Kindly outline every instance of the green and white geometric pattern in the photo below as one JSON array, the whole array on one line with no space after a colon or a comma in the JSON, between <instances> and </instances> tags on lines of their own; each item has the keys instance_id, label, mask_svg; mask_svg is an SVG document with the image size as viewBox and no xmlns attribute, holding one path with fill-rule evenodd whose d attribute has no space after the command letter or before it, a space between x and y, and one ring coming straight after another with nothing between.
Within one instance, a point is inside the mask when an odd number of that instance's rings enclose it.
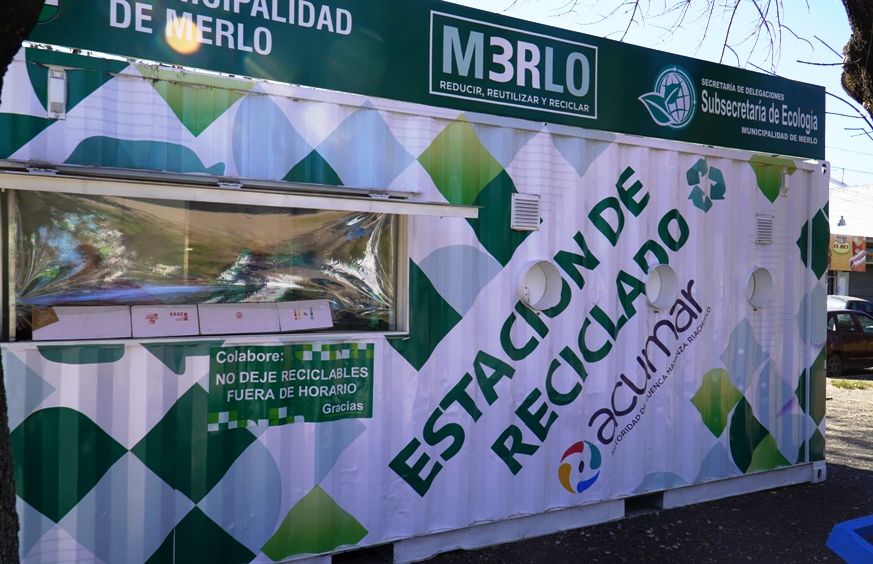
<instances>
[{"instance_id":1,"label":"green and white geometric pattern","mask_svg":"<svg viewBox=\"0 0 873 564\"><path fill-rule=\"evenodd\" d=\"M313 362L333 360L362 359L372 359L374 356L374 345L371 343L366 343L364 347L359 347L357 343L348 343L350 344L334 345L329 344L315 345L304 345L303 350L294 355L300 360Z\"/></svg>"},{"instance_id":2,"label":"green and white geometric pattern","mask_svg":"<svg viewBox=\"0 0 873 564\"><path fill-rule=\"evenodd\" d=\"M361 340L336 334L80 344L6 343L2 347L21 530L21 557L25 562L85 561L132 564L172 562L270 562L370 545L525 515L824 459L823 332L815 317L824 311L827 188L777 194L783 167L797 187L814 172L804 163L708 148L451 111L168 68L26 51L10 67L0 111L0 159L246 179L390 190L420 201L479 206L478 219L409 218L407 285L409 331ZM209 412L211 350L242 345L295 348L298 361L365 361L375 368L369 380L372 416L312 422L280 406L249 417L230 408ZM603 459L598 480L582 494L569 494L557 479L562 454L573 444L598 441L595 414L627 408L634 399L641 414L616 415L615 435L630 427L621 440L599 445ZM708 316L691 320L649 306L643 293L629 297L627 279L645 283L652 260L669 265ZM565 284L559 307L519 316L519 273L535 259L557 262ZM67 119L46 118L45 63L69 68ZM509 229L513 193L540 195L540 231ZM751 308L744 293L749 271L768 267L778 289L764 309ZM431 489L422 497L388 464L409 449L405 464L422 479L433 473ZM754 245L754 213L773 215L777 237L772 245ZM512 471L493 447L503 437L516 437L518 470ZM663 376L665 358L674 364L668 378L646 380L647 364L635 358L644 347ZM581 346L612 348L597 362L582 362ZM595 223L588 214L605 200L607 213ZM646 340L656 329L670 355ZM621 378L645 385L637 396ZM686 332L674 340L667 321Z\"/></svg>"},{"instance_id":3,"label":"green and white geometric pattern","mask_svg":"<svg viewBox=\"0 0 873 564\"><path fill-rule=\"evenodd\" d=\"M16 484L23 527L22 558L51 539L81 559L96 558L104 562L146 562L195 561L207 555L212 562L250 562L266 547L287 552L296 546L285 534L269 541L280 522L281 501L274 493L287 487L275 454L251 432L241 427L209 433L206 421L206 393L194 374L208 370L208 356L188 357L189 372L181 378L154 359L153 351L134 345L123 348L122 356L105 362L89 351L77 359L68 348L61 362L50 361L34 346L21 347L18 351L5 350L6 367L30 365L32 372L7 372L7 386L18 397L37 393L44 401L15 426L11 436L16 464ZM100 388L116 398L117 409L110 408L100 427L85 414L65 405L70 402L90 403L77 389L92 390L95 400L101 393L87 381L102 381ZM364 529L313 482L312 493L287 510L292 517L312 504L340 515L356 530ZM139 406L149 405L164 413L136 443L128 446L131 427L137 427ZM130 392L101 378L101 374L145 380L139 399L126 407L120 400ZM323 551L360 541L362 534L343 535L319 541ZM38 372L47 384L41 389L30 382ZM373 345L359 347L360 354L375 354ZM64 377L72 367L79 368L80 377ZM334 442L328 434L323 449L331 450ZM190 346L164 344L168 349ZM329 471L321 480L330 479Z\"/></svg>"}]
</instances>

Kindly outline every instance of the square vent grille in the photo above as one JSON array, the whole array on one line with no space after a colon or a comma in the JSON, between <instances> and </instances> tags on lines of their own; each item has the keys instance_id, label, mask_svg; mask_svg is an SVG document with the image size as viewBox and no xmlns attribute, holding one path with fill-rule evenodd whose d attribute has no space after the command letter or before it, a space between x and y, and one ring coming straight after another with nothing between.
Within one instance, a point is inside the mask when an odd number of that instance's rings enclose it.
<instances>
[{"instance_id":1,"label":"square vent grille","mask_svg":"<svg viewBox=\"0 0 873 564\"><path fill-rule=\"evenodd\" d=\"M773 243L774 219L774 215L756 214L756 244L769 244Z\"/></svg>"},{"instance_id":2,"label":"square vent grille","mask_svg":"<svg viewBox=\"0 0 873 564\"><path fill-rule=\"evenodd\" d=\"M511 229L521 231L534 231L539 230L540 220L540 196L535 194L521 194L517 193L512 195L511 210Z\"/></svg>"}]
</instances>

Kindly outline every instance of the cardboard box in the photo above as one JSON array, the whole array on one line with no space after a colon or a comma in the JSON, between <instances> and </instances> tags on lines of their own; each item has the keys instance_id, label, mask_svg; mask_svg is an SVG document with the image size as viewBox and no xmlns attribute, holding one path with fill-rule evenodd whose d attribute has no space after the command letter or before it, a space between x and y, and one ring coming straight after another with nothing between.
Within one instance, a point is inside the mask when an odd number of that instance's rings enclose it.
<instances>
[{"instance_id":1,"label":"cardboard box","mask_svg":"<svg viewBox=\"0 0 873 564\"><path fill-rule=\"evenodd\" d=\"M130 306L59 306L46 308L34 308L32 316L32 322L33 330L32 339L36 341L57 340L120 338L130 338L132 335Z\"/></svg>"},{"instance_id":2,"label":"cardboard box","mask_svg":"<svg viewBox=\"0 0 873 564\"><path fill-rule=\"evenodd\" d=\"M278 312L275 303L235 303L233 304L202 304L198 305L200 333L204 335L236 334L251 333L274 333L280 331Z\"/></svg>"},{"instance_id":3,"label":"cardboard box","mask_svg":"<svg viewBox=\"0 0 873 564\"><path fill-rule=\"evenodd\" d=\"M197 305L154 305L152 306L135 306L131 307L132 332L134 337L157 337L198 335L200 331Z\"/></svg>"},{"instance_id":4,"label":"cardboard box","mask_svg":"<svg viewBox=\"0 0 873 564\"><path fill-rule=\"evenodd\" d=\"M280 329L282 332L329 328L333 326L330 304L329 300L303 300L299 301L276 303L279 317Z\"/></svg>"}]
</instances>

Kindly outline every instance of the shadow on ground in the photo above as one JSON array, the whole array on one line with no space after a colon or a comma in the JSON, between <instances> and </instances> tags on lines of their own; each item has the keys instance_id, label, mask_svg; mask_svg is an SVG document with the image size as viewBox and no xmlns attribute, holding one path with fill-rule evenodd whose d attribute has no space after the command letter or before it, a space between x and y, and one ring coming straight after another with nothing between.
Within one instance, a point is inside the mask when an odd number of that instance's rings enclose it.
<instances>
[{"instance_id":1,"label":"shadow on ground","mask_svg":"<svg viewBox=\"0 0 873 564\"><path fill-rule=\"evenodd\" d=\"M552 564L591 562L613 563L662 562L719 563L748 562L775 562L798 563L841 560L824 545L835 524L867 515L873 510L873 471L832 464L828 468L828 478L825 482L798 485L640 516L552 535L475 551L458 551L439 555L428 562L443 564L478 563L525 563L548 562Z\"/></svg>"}]
</instances>

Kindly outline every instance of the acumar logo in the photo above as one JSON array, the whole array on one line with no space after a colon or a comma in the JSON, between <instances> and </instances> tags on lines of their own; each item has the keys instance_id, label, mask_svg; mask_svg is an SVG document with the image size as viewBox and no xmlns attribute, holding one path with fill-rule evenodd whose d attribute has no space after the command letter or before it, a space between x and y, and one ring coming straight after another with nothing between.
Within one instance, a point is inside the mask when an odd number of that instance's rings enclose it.
<instances>
[{"instance_id":1,"label":"acumar logo","mask_svg":"<svg viewBox=\"0 0 873 564\"><path fill-rule=\"evenodd\" d=\"M565 489L571 493L580 493L591 487L599 476L602 459L599 449L592 443L588 441L579 441L568 448L563 455L558 471L560 482Z\"/></svg>"},{"instance_id":2,"label":"acumar logo","mask_svg":"<svg viewBox=\"0 0 873 564\"><path fill-rule=\"evenodd\" d=\"M693 121L697 105L697 93L693 81L688 73L681 67L674 65L670 65L661 70L654 83L654 91L642 95L638 98L644 105L653 119L658 125L678 130L684 129Z\"/></svg>"}]
</instances>

